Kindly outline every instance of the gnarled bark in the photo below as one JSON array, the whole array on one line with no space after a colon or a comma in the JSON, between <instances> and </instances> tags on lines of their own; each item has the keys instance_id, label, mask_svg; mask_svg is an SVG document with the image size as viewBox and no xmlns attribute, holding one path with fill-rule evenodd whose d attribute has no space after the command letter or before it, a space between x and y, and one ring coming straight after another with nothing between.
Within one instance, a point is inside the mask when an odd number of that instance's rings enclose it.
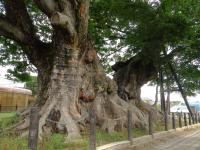
<instances>
[{"instance_id":1,"label":"gnarled bark","mask_svg":"<svg viewBox=\"0 0 200 150\"><path fill-rule=\"evenodd\" d=\"M103 68L99 62L98 57L96 57L92 60L90 56L90 61L88 61L88 55L87 51L91 50L91 46L88 46L85 51L86 51L80 58L78 54L81 51L64 46L64 44L60 44L65 47L57 49L63 49L59 51L55 57L52 69L50 74L51 79L49 80L48 87L45 88L49 89L42 92L48 97L45 103L41 108L40 113L40 133L45 132L59 132L66 133L69 138L80 137L82 131L87 125L88 121L88 113L90 108L93 107L96 111L97 121L97 125L104 130L111 132L122 129L127 126L127 119L126 117L128 109L131 109L133 114L133 124L138 127L142 127L145 128L147 124L147 118L144 112L131 103L127 102L123 100L118 96L116 83L112 80L105 76ZM80 91L86 97L94 97L96 98L90 101L86 101L80 97ZM22 125L23 126L18 126L18 129L23 129L26 127ZM65 57L64 53L69 54ZM50 123L48 120L55 121ZM41 73L45 76L48 74ZM92 49L95 54L96 52Z\"/></svg>"},{"instance_id":2,"label":"gnarled bark","mask_svg":"<svg viewBox=\"0 0 200 150\"><path fill-rule=\"evenodd\" d=\"M47 132L61 132L66 134L69 138L80 137L82 130L87 127L88 119L88 110L91 106L96 109L97 125L101 128L110 132L121 129L127 126L127 110L131 108L133 115L133 125L140 127L146 127L147 123L147 118L144 112L151 108L140 102L140 87L152 78L155 70L151 62L145 63L141 57L134 58L115 67L117 84L112 80L106 77L105 73L98 59L96 52L87 35L89 5L89 0L61 0L57 1L51 0L34 0L37 5L48 17L51 22L53 29L52 43L44 43L38 40L31 20L26 10L25 3L23 0L18 2L5 0L6 8L8 23L12 22L17 23L16 30L23 34L22 36L13 31L8 37L20 43L24 49L24 51L31 63L35 65L38 71L38 77L39 91L38 98L40 110L40 118L39 129L40 133ZM29 116L25 115L23 123L20 124L15 128L20 131L27 129L29 124ZM5 34L11 31L2 24L4 20L0 18L0 33ZM144 108L138 108L140 103ZM22 37L25 36L27 40ZM133 104L136 103L138 107Z\"/></svg>"},{"instance_id":3,"label":"gnarled bark","mask_svg":"<svg viewBox=\"0 0 200 150\"><path fill-rule=\"evenodd\" d=\"M119 62L117 63L112 67L115 72L114 76L114 80L117 82L118 88L118 93L120 97L126 101L131 101L137 105L140 105L141 100L140 95L141 91L141 87L146 83L156 77L157 72L155 67L152 61L148 60L147 60L139 55L138 55L134 57L125 62Z\"/></svg>"}]
</instances>

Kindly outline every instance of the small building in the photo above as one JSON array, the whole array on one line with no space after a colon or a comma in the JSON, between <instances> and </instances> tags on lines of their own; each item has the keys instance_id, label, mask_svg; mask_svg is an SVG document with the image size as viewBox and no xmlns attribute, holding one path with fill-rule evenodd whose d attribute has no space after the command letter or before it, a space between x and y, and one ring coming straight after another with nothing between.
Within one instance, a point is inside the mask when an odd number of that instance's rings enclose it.
<instances>
[{"instance_id":1,"label":"small building","mask_svg":"<svg viewBox=\"0 0 200 150\"><path fill-rule=\"evenodd\" d=\"M170 108L170 112L176 112L181 113L179 112L185 113L189 113L188 109L187 108L187 107L184 102L180 102L179 104L174 106ZM193 113L200 112L200 103L199 102L197 103L189 103L189 105Z\"/></svg>"},{"instance_id":2,"label":"small building","mask_svg":"<svg viewBox=\"0 0 200 150\"><path fill-rule=\"evenodd\" d=\"M35 99L32 95L32 92L29 90L21 88L2 87L1 87L0 88L0 111L19 111L24 109L30 105L32 103L34 103Z\"/></svg>"}]
</instances>

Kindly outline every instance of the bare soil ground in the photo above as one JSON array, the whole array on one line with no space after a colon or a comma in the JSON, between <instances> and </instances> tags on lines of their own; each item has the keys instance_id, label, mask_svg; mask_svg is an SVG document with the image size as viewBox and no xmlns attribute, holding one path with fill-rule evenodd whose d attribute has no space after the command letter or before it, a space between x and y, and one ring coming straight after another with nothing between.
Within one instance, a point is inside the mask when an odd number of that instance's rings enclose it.
<instances>
[{"instance_id":1,"label":"bare soil ground","mask_svg":"<svg viewBox=\"0 0 200 150\"><path fill-rule=\"evenodd\" d=\"M141 144L136 146L133 146L126 149L129 150L200 150L200 129L194 129L185 131L182 132L178 132L169 136L159 139L155 139L151 142L145 144Z\"/></svg>"}]
</instances>

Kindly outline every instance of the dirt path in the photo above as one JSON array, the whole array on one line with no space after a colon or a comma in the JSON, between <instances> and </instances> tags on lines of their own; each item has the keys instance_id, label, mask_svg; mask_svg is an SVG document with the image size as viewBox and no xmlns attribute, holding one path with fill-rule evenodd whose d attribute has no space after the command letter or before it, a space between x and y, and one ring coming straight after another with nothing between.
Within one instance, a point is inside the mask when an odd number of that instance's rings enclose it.
<instances>
[{"instance_id":1,"label":"dirt path","mask_svg":"<svg viewBox=\"0 0 200 150\"><path fill-rule=\"evenodd\" d=\"M155 139L154 141L149 143L143 144L137 146L131 147L128 149L126 150L200 150L200 129L195 129L193 130L176 133L170 136L163 138L159 139Z\"/></svg>"}]
</instances>

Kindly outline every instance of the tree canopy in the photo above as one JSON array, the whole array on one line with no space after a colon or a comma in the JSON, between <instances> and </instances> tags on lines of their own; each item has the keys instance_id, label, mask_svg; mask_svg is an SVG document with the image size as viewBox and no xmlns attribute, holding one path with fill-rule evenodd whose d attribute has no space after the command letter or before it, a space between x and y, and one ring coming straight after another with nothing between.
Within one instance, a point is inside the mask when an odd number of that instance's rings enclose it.
<instances>
[{"instance_id":1,"label":"tree canopy","mask_svg":"<svg viewBox=\"0 0 200 150\"><path fill-rule=\"evenodd\" d=\"M149 1L142 1L138 0L134 1L130 0L92 0L90 6L89 33L97 50L101 60L108 73L112 72L111 65L118 61L126 60L140 53L145 61L152 60L157 66L162 65L166 68L166 61L168 60L172 61L177 70L182 83L187 90L188 94L192 94L195 90L199 89L200 84L199 81L200 77L199 66L199 57L200 53L199 48L199 34L200 32L199 19L200 10L199 1L195 0L189 0L185 1L179 0L175 1L171 0ZM2 36L0 38L1 54L0 61L1 65L14 65L14 70L9 70L9 77L14 78L17 80L25 81L30 79L29 77L30 71L36 71L34 67L28 59L20 45L15 43L12 39L8 39ZM34 27L30 27L43 42L51 42L52 32L52 27L49 20L31 0L26 0L27 8L28 12L33 20ZM1 14L5 15L5 9L3 6L3 1L1 1ZM162 52L164 48L167 50L168 56L164 57Z\"/></svg>"},{"instance_id":2,"label":"tree canopy","mask_svg":"<svg viewBox=\"0 0 200 150\"><path fill-rule=\"evenodd\" d=\"M199 11L200 9L198 1L175 1L171 0L153 1L135 1L135 2L127 0L123 1L119 0L109 1L100 0L102 1L93 1L92 5L91 14L90 25L92 37L95 39L95 43L97 46L99 54L104 65L107 66L108 72L111 71L110 66L110 62L114 62L128 59L140 53L142 53L144 60L153 60L155 64L163 66L166 71L168 70L166 64L167 61L171 61L175 67L177 72L178 73L184 88L190 96L195 91L199 89L199 79L200 75L199 60ZM164 49L167 51L168 55L166 58L163 54Z\"/></svg>"}]
</instances>

